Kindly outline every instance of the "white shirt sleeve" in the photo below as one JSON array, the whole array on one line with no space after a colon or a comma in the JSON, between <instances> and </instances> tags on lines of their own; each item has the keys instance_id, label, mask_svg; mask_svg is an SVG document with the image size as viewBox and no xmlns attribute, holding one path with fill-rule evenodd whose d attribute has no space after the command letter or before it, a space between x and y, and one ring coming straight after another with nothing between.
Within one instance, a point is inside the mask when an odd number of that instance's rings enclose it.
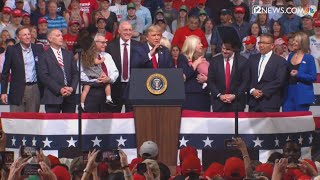
<instances>
[{"instance_id":1,"label":"white shirt sleeve","mask_svg":"<svg viewBox=\"0 0 320 180\"><path fill-rule=\"evenodd\" d=\"M81 64L80 73L81 73L80 76L81 82L95 82L98 80L96 79L89 79L89 78L84 72L83 67Z\"/></svg>"},{"instance_id":2,"label":"white shirt sleeve","mask_svg":"<svg viewBox=\"0 0 320 180\"><path fill-rule=\"evenodd\" d=\"M111 84L113 84L117 79L119 75L119 72L117 68L111 55L105 52L104 51L101 55L105 58L105 61L104 62L107 68L108 74L108 76L111 80Z\"/></svg>"}]
</instances>

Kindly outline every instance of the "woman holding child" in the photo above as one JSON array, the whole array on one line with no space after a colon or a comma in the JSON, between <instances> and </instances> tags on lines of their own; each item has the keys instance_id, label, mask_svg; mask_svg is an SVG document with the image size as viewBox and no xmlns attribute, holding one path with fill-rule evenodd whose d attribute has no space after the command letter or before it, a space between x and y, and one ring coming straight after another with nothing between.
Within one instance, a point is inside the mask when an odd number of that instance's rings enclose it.
<instances>
[{"instance_id":1,"label":"woman holding child","mask_svg":"<svg viewBox=\"0 0 320 180\"><path fill-rule=\"evenodd\" d=\"M119 75L118 69L117 69L113 60L110 54L106 53L105 50L107 43L104 34L97 34L93 37L83 36L90 39L84 42L91 45L88 47L83 47L84 50L81 56L82 66L81 76L81 80L83 85L83 90L81 94L81 101L80 103L83 110L89 112L104 112L108 111L108 105L113 107L113 102L111 96L111 89L110 84L114 83ZM88 43L89 40L92 43ZM87 44L83 46L88 46Z\"/></svg>"},{"instance_id":2,"label":"woman holding child","mask_svg":"<svg viewBox=\"0 0 320 180\"><path fill-rule=\"evenodd\" d=\"M182 68L185 80L185 93L186 97L182 107L183 109L203 111L210 111L210 98L209 91L205 83L207 79L206 73L200 73L197 68L199 64L206 63L206 59L203 56L203 52L202 45L201 41L198 36L192 35L187 37L184 43L182 48L182 52L178 58L178 68Z\"/></svg>"}]
</instances>

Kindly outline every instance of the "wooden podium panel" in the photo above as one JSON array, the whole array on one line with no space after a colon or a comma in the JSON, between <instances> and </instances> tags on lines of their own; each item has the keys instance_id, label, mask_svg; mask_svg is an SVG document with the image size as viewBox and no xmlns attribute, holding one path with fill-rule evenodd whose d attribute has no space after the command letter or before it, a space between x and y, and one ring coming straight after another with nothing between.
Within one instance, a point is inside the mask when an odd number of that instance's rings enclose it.
<instances>
[{"instance_id":1,"label":"wooden podium panel","mask_svg":"<svg viewBox=\"0 0 320 180\"><path fill-rule=\"evenodd\" d=\"M178 138L180 130L181 112L181 106L134 106L134 112L136 133L137 145L138 151L143 142L150 140L156 143L159 149L159 153L158 160L164 163L169 166L175 166L177 161L178 143Z\"/></svg>"}]
</instances>

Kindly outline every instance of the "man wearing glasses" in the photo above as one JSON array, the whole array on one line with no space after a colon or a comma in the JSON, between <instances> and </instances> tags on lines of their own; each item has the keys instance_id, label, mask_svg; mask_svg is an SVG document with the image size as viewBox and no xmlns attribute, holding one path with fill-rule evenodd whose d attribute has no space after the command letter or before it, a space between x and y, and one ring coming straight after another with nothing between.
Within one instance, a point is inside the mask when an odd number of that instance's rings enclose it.
<instances>
[{"instance_id":1,"label":"man wearing glasses","mask_svg":"<svg viewBox=\"0 0 320 180\"><path fill-rule=\"evenodd\" d=\"M283 58L273 53L274 43L273 35L269 34L263 34L259 37L261 38L259 43L260 53L255 55L250 56L249 61L251 81L249 90L250 94L249 103L249 112L279 112L282 101L282 94L283 88L285 84L286 78L286 60Z\"/></svg>"}]
</instances>

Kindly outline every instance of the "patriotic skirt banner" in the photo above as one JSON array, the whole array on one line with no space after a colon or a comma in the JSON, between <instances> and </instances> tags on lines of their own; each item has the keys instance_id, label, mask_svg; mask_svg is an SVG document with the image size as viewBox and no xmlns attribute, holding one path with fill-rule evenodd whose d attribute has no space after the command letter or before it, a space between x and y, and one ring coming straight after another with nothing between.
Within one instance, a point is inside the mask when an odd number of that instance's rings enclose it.
<instances>
[{"instance_id":1,"label":"patriotic skirt banner","mask_svg":"<svg viewBox=\"0 0 320 180\"><path fill-rule=\"evenodd\" d=\"M245 141L248 148L259 149L259 157L255 159L258 159L264 163L272 152L277 151L281 152L284 143L288 140L292 140L298 143L302 146L302 153L304 158L311 158L311 145L312 145L315 127L315 123L311 112L292 112L288 113L239 113L239 136ZM218 150L224 148L224 140L234 138L235 136L235 124L234 113L213 113L189 111L183 111L180 130L179 147L182 148L185 146L192 146L197 148L199 153L197 154L201 154L201 150L205 148L210 148Z\"/></svg>"},{"instance_id":2,"label":"patriotic skirt banner","mask_svg":"<svg viewBox=\"0 0 320 180\"><path fill-rule=\"evenodd\" d=\"M290 113L239 113L239 133L246 143L249 148L255 148L259 150L259 158L263 163L271 152L280 150L285 142L290 139L300 144L303 148L303 156L309 158L311 155L310 150L313 140L313 135L315 128L315 123L311 112L294 112ZM17 151L21 145L42 147L46 154L52 154L58 156L58 149L73 147L78 147L78 114L55 114L33 113L1 113L2 124L4 132L6 133L7 149ZM134 116L133 113L123 113L121 114L83 114L82 119L82 138L83 150L95 149L111 149L120 146L128 155L129 161L137 156L137 148L135 132ZM205 148L220 149L224 148L224 139L229 139L234 137L235 130L234 113L211 113L191 111L183 111L181 121L181 126L179 138L179 148L186 146L191 146L195 147L200 151Z\"/></svg>"}]
</instances>

